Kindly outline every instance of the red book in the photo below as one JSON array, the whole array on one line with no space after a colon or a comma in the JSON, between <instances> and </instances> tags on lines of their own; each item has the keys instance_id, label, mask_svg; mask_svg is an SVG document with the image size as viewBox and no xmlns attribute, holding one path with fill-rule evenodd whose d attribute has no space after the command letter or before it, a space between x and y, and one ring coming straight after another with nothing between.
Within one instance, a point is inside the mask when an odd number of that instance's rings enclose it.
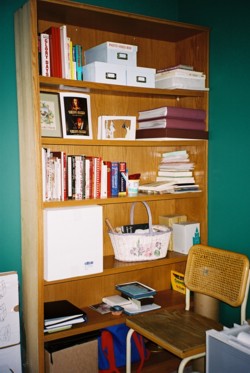
<instances>
[{"instance_id":1,"label":"red book","mask_svg":"<svg viewBox=\"0 0 250 373\"><path fill-rule=\"evenodd\" d=\"M60 28L52 26L47 30L44 32L50 35L50 50L51 70L51 76L56 77L62 77L62 73L61 54L60 33Z\"/></svg>"}]
</instances>

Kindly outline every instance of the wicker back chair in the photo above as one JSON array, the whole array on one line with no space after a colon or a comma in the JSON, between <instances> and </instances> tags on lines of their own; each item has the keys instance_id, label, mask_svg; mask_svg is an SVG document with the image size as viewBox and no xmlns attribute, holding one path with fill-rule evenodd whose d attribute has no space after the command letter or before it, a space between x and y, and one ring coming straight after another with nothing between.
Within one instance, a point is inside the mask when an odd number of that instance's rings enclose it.
<instances>
[{"instance_id":1,"label":"wicker back chair","mask_svg":"<svg viewBox=\"0 0 250 373\"><path fill-rule=\"evenodd\" d=\"M178 373L183 373L186 364L191 360L205 356L206 348L206 331L210 329L220 330L224 327L216 321L190 311L190 291L196 292L213 297L234 307L241 307L241 324L246 320L246 306L249 288L249 260L245 255L203 245L195 245L190 250L188 256L185 274L186 296L186 306L184 311L170 311L163 309L156 312L138 314L138 315L126 318L126 324L130 328L127 338L127 354L126 373L131 373L131 348L130 341L132 333L136 331L153 342L182 359L178 369Z\"/></svg>"}]
</instances>

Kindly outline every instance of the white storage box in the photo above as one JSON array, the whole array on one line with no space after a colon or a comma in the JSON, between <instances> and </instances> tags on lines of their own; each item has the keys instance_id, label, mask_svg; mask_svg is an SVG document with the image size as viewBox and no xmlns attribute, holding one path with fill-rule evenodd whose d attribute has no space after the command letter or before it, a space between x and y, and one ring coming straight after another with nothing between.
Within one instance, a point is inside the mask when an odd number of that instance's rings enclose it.
<instances>
[{"instance_id":1,"label":"white storage box","mask_svg":"<svg viewBox=\"0 0 250 373\"><path fill-rule=\"evenodd\" d=\"M243 325L236 325L230 329L226 328L222 331L210 330L206 332L206 373L233 373L237 372L244 373L249 373L250 369L250 327L247 323Z\"/></svg>"},{"instance_id":2,"label":"white storage box","mask_svg":"<svg viewBox=\"0 0 250 373\"><path fill-rule=\"evenodd\" d=\"M137 51L138 47L134 45L125 44L113 42L108 41L99 45L89 49L84 52L85 58L85 64L88 64L97 61L103 62L107 62L113 64L126 65L137 66Z\"/></svg>"},{"instance_id":3,"label":"white storage box","mask_svg":"<svg viewBox=\"0 0 250 373\"><path fill-rule=\"evenodd\" d=\"M139 67L127 66L127 85L130 86L134 86L145 87L154 88L155 86L155 76L156 70L152 68Z\"/></svg>"},{"instance_id":4,"label":"white storage box","mask_svg":"<svg viewBox=\"0 0 250 373\"><path fill-rule=\"evenodd\" d=\"M89 81L103 83L122 85L126 85L126 66L124 66L102 62L94 62L83 66L83 80L85 81Z\"/></svg>"},{"instance_id":5,"label":"white storage box","mask_svg":"<svg viewBox=\"0 0 250 373\"><path fill-rule=\"evenodd\" d=\"M13 372L18 373L22 373L21 353L21 349L20 344L0 349L0 372L3 373L9 373ZM1 339L5 337L1 335Z\"/></svg>"},{"instance_id":6,"label":"white storage box","mask_svg":"<svg viewBox=\"0 0 250 373\"><path fill-rule=\"evenodd\" d=\"M173 226L173 250L177 252L179 252L183 254L188 254L190 248L195 244L199 244L200 242L200 223L194 222L190 222L186 222L174 223Z\"/></svg>"},{"instance_id":7,"label":"white storage box","mask_svg":"<svg viewBox=\"0 0 250 373\"><path fill-rule=\"evenodd\" d=\"M18 277L16 272L5 272L0 274L0 332L0 348L5 348L6 351L8 349L4 347L14 345L20 343L20 329L19 310L19 306Z\"/></svg>"},{"instance_id":8,"label":"white storage box","mask_svg":"<svg viewBox=\"0 0 250 373\"><path fill-rule=\"evenodd\" d=\"M44 210L44 279L50 281L98 273L103 271L103 228L102 207L95 205L93 206L65 207L66 208L49 208Z\"/></svg>"},{"instance_id":9,"label":"white storage box","mask_svg":"<svg viewBox=\"0 0 250 373\"><path fill-rule=\"evenodd\" d=\"M183 77L165 77L161 79L156 79L155 83L155 87L157 88L170 89L187 89L200 90L204 90L205 88L205 76L203 77L187 77L189 78Z\"/></svg>"}]
</instances>

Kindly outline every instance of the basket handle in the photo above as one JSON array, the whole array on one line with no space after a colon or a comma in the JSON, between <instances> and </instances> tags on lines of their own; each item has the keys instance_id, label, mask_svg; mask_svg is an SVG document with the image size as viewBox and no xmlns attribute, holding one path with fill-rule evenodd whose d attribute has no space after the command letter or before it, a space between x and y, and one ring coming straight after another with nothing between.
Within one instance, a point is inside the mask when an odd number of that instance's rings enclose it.
<instances>
[{"instance_id":1,"label":"basket handle","mask_svg":"<svg viewBox=\"0 0 250 373\"><path fill-rule=\"evenodd\" d=\"M148 216L149 232L151 234L153 233L152 224L152 217L150 208L146 202L140 201L138 202L141 203L145 206L145 207L147 211ZM134 224L134 209L137 202L133 202L130 211L130 224Z\"/></svg>"}]
</instances>

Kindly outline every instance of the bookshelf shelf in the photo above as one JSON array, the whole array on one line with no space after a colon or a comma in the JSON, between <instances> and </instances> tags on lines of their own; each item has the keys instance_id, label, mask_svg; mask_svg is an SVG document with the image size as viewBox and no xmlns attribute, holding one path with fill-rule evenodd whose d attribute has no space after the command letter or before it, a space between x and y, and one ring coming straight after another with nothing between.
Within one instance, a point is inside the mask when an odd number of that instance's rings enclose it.
<instances>
[{"instance_id":1,"label":"bookshelf shelf","mask_svg":"<svg viewBox=\"0 0 250 373\"><path fill-rule=\"evenodd\" d=\"M150 88L136 87L97 83L84 81L78 81L67 79L40 76L39 80L40 82L40 89L47 91L63 91L68 90L77 91L85 93L98 92L114 92L128 95L139 96L160 96L167 97L175 99L179 97L204 97L208 91L197 90L179 89L170 90L155 88Z\"/></svg>"},{"instance_id":2,"label":"bookshelf shelf","mask_svg":"<svg viewBox=\"0 0 250 373\"><path fill-rule=\"evenodd\" d=\"M113 197L105 199L91 199L75 200L59 201L43 202L43 208L66 207L85 205L109 205L125 203L130 203L144 201L148 202L149 201L160 201L178 199L202 198L203 196L202 191L200 192L185 193L167 194L156 195L148 194L150 195L144 194L140 194L135 197L127 197L129 196L121 197Z\"/></svg>"},{"instance_id":3,"label":"bookshelf shelf","mask_svg":"<svg viewBox=\"0 0 250 373\"><path fill-rule=\"evenodd\" d=\"M66 337L88 332L94 330L98 330L112 325L119 324L125 321L125 314L118 317L113 317L110 313L103 315L98 314L97 312L93 310L88 307L85 307L84 310L88 315L88 322L80 326L73 326L72 329L63 332L57 333L48 334L44 335L44 342L47 342ZM169 289L164 291L158 292L155 296L155 302L163 307L165 307L170 310L173 309L183 309L185 302L185 296L178 292Z\"/></svg>"},{"instance_id":4,"label":"bookshelf shelf","mask_svg":"<svg viewBox=\"0 0 250 373\"><path fill-rule=\"evenodd\" d=\"M23 312L27 347L26 351L28 370L44 373L44 342L99 329L106 326L122 322L125 318L115 318L110 315L101 315L89 309L89 305L99 303L104 295L113 295L117 282L140 281L156 289L158 294L168 294L161 305L183 307L183 296L175 295L170 290L170 274L173 269L180 272L185 272L186 256L171 252L164 259L148 262L125 263L114 260L113 250L104 221L109 218L113 226L120 226L128 221L131 203L146 201L151 209L153 224L158 224L159 215L185 214L191 220L200 222L202 243L207 244L207 170L208 140L172 138L161 140L136 140L132 141L104 140L97 140L97 124L99 115L137 116L140 111L162 106L171 106L202 109L208 111L208 91L184 90L170 90L122 86L39 76L37 35L52 26L66 25L68 33L74 43L84 44L84 50L109 40L138 46L137 65L159 69L180 64L193 65L195 70L206 73L208 84L209 32L208 28L122 12L65 0L27 0L26 4L15 14L19 131L21 201L22 219L22 236ZM116 197L104 199L95 199L43 202L41 149L47 147L54 151L62 151L74 155L82 154L100 156L103 160L126 161L130 174L141 173L141 183L146 183L155 179L162 152L180 150L187 150L191 160L195 165L194 176L202 191L193 193L154 195L140 194L136 197ZM44 209L51 207L59 208L97 204L103 206L103 242L104 268L103 272L92 275L49 282L44 281L44 234L43 219ZM78 140L41 137L40 120L40 92L60 92L63 91L81 92L91 95L91 115L93 131L93 140ZM69 330L44 336L43 330L44 314L44 302L60 299L67 299L88 313L89 321L83 327L75 327ZM144 222L148 219L143 205L138 203L135 210L135 222ZM206 129L208 132L208 118L206 118Z\"/></svg>"},{"instance_id":5,"label":"bookshelf shelf","mask_svg":"<svg viewBox=\"0 0 250 373\"><path fill-rule=\"evenodd\" d=\"M161 259L152 261L136 262L122 262L115 259L113 255L105 256L104 261L104 269L102 273L99 273L82 277L75 277L73 278L54 281L49 281L51 282L44 281L44 286L49 286L62 283L74 282L75 281L84 280L88 278L93 278L107 276L111 274L128 273L126 272L138 270L154 267L159 267L182 262L185 264L186 260L186 255L175 252L168 252L166 258Z\"/></svg>"}]
</instances>

